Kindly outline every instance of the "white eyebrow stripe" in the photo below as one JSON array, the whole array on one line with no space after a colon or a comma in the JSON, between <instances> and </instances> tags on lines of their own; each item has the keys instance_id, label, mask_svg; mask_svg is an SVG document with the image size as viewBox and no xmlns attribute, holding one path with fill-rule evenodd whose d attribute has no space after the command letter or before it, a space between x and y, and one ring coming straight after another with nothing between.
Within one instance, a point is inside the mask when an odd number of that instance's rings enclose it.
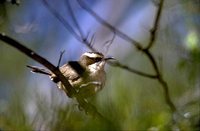
<instances>
[{"instance_id":1,"label":"white eyebrow stripe","mask_svg":"<svg viewBox=\"0 0 200 131\"><path fill-rule=\"evenodd\" d=\"M91 58L101 57L103 57L95 53L91 53L85 52L87 53L82 54L85 55Z\"/></svg>"}]
</instances>

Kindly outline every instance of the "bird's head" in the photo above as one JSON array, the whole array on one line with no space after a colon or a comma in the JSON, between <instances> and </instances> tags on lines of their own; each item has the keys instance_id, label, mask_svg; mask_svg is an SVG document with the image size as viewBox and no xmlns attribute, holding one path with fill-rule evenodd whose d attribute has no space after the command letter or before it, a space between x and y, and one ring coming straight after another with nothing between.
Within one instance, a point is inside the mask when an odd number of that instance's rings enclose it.
<instances>
[{"instance_id":1,"label":"bird's head","mask_svg":"<svg viewBox=\"0 0 200 131\"><path fill-rule=\"evenodd\" d=\"M103 54L98 52L87 52L83 54L82 54L79 61L80 61L81 65L86 68L93 68L95 70L103 70L106 62L107 60L114 59L113 57L107 57L105 58Z\"/></svg>"}]
</instances>

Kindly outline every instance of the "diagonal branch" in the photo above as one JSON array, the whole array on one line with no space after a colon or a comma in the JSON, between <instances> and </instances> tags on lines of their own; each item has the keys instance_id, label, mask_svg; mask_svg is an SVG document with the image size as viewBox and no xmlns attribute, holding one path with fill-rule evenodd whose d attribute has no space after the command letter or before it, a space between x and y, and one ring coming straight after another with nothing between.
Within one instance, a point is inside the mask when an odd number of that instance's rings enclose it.
<instances>
[{"instance_id":1,"label":"diagonal branch","mask_svg":"<svg viewBox=\"0 0 200 131\"><path fill-rule=\"evenodd\" d=\"M131 68L128 66L123 64L116 61L117 62L109 62L110 65L121 68L122 69L126 70L132 73L134 73L141 76L149 78L155 79L158 77L155 75L150 74L142 72L141 72L135 69Z\"/></svg>"},{"instance_id":2,"label":"diagonal branch","mask_svg":"<svg viewBox=\"0 0 200 131\"><path fill-rule=\"evenodd\" d=\"M155 18L154 24L151 30L150 31L150 40L146 48L146 49L150 49L155 42L155 40L157 36L157 31L159 26L159 22L161 17L162 10L164 2L164 0L161 0L159 4L158 3L158 8Z\"/></svg>"},{"instance_id":3,"label":"diagonal branch","mask_svg":"<svg viewBox=\"0 0 200 131\"><path fill-rule=\"evenodd\" d=\"M65 0L65 5L67 6L67 10L68 9L74 23L80 34L80 36L83 40L85 38L84 35L83 31L80 26L77 20L76 19L75 15L72 9L70 2L67 0Z\"/></svg>"},{"instance_id":4,"label":"diagonal branch","mask_svg":"<svg viewBox=\"0 0 200 131\"><path fill-rule=\"evenodd\" d=\"M163 78L162 74L160 73L162 72L160 72L154 57L153 56L149 51L148 49L143 51L145 51L145 54L149 59L156 73L157 78L156 76L156 78L161 85L162 89L163 87L164 93L164 97L167 104L170 108L173 113L177 111L177 110L174 104L171 99L169 92L169 88L168 85Z\"/></svg>"},{"instance_id":5,"label":"diagonal branch","mask_svg":"<svg viewBox=\"0 0 200 131\"><path fill-rule=\"evenodd\" d=\"M139 42L138 42L127 35L125 34L121 31L117 29L102 18L97 14L84 2L82 1L84 0L77 0L77 1L82 8L84 9L90 14L100 23L109 29L113 32L114 32L120 37L125 40L130 42L134 45L135 45L138 50L142 49L142 48Z\"/></svg>"},{"instance_id":6,"label":"diagonal branch","mask_svg":"<svg viewBox=\"0 0 200 131\"><path fill-rule=\"evenodd\" d=\"M71 86L68 81L60 71L59 68L56 67L51 63L44 58L39 55L30 49L24 46L17 41L7 36L3 33L0 33L0 40L1 40L13 47L17 49L21 52L28 56L29 57L33 59L47 68L51 71L57 76L58 76L58 77L65 87L66 89L65 93L70 97L75 93L75 91Z\"/></svg>"},{"instance_id":7,"label":"diagonal branch","mask_svg":"<svg viewBox=\"0 0 200 131\"><path fill-rule=\"evenodd\" d=\"M82 42L82 41L81 37L80 37L69 23L55 10L47 1L48 0L42 0L47 9L64 25L65 29L66 28L71 32L78 41Z\"/></svg>"},{"instance_id":8,"label":"diagonal branch","mask_svg":"<svg viewBox=\"0 0 200 131\"><path fill-rule=\"evenodd\" d=\"M164 91L164 97L166 102L170 108L172 112L176 112L177 110L171 99L169 92L169 88L168 85L163 78L162 74L159 69L155 59L153 55L153 54L148 50L152 47L156 40L157 36L157 31L159 27L159 22L161 17L162 9L163 11L164 0L160 0L160 3L158 5L158 9L156 13L156 17L155 18L153 27L150 31L151 35L150 33L150 39L148 44L147 47L142 50L144 53L149 59L156 73L158 82L160 83Z\"/></svg>"},{"instance_id":9,"label":"diagonal branch","mask_svg":"<svg viewBox=\"0 0 200 131\"><path fill-rule=\"evenodd\" d=\"M13 47L17 49L21 52L23 53L32 59L36 61L44 66L54 73L60 80L65 87L64 92L68 95L66 96L72 97L76 97L77 100L79 104L79 106L83 108L85 112L90 114L98 118L103 120L104 118L104 121L108 122L108 120L103 117L97 110L94 106L87 102L85 102L83 98L77 97L76 92L72 86L70 84L64 75L60 72L59 68L58 68L44 58L39 55L30 49L26 47L17 41L13 39L8 36L7 37L4 33L0 33L0 40Z\"/></svg>"}]
</instances>

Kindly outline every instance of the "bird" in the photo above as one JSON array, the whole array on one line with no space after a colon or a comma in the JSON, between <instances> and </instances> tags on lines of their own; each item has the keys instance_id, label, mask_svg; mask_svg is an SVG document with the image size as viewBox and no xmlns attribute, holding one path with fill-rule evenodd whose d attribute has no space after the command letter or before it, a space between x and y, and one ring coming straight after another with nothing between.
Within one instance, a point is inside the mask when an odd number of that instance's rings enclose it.
<instances>
[{"instance_id":1,"label":"bird","mask_svg":"<svg viewBox=\"0 0 200 131\"><path fill-rule=\"evenodd\" d=\"M87 52L83 53L78 61L69 61L65 64L63 66L59 67L59 69L63 75L64 75L76 92L76 95L79 97L87 98L94 95L101 90L102 90L105 85L106 77L106 73L104 69L105 65L108 60L115 59L112 57L105 57L102 53L98 52ZM27 67L31 68L33 73L39 73L44 74L49 76L52 81L56 83L59 89L64 90L66 90L64 86L56 75L49 71L45 70L45 69L33 66L27 65Z\"/></svg>"}]
</instances>

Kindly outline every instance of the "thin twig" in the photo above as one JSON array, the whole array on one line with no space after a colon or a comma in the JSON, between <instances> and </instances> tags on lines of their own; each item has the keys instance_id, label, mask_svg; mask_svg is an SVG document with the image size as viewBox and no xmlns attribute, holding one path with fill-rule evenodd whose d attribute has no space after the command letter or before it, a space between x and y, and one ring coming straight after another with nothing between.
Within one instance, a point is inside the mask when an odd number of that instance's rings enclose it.
<instances>
[{"instance_id":1,"label":"thin twig","mask_svg":"<svg viewBox=\"0 0 200 131\"><path fill-rule=\"evenodd\" d=\"M53 74L48 71L42 68L36 66L32 66L28 65L26 66L31 69L31 72L35 73L46 74L44 75L49 75L49 76Z\"/></svg>"},{"instance_id":2,"label":"thin twig","mask_svg":"<svg viewBox=\"0 0 200 131\"><path fill-rule=\"evenodd\" d=\"M90 45L89 46L90 42L87 41L87 37L84 38L84 34L83 33L79 33L82 35L80 37L73 28L69 23L69 22L64 19L54 8L50 6L50 5L46 0L42 0L47 9L61 22L68 31L72 33L72 34L76 39L82 43L86 43L85 44L88 48L92 49ZM77 23L78 26L78 22L76 22L76 19L74 15L73 20L76 24ZM80 26L76 27L78 28L78 30L82 32Z\"/></svg>"},{"instance_id":3,"label":"thin twig","mask_svg":"<svg viewBox=\"0 0 200 131\"><path fill-rule=\"evenodd\" d=\"M160 3L158 5L158 9L156 14L154 23L152 29L150 31L150 40L146 48L146 49L150 49L152 46L154 42L155 44L155 40L157 36L157 32L159 25L160 20L163 7L164 1L165 0L160 0Z\"/></svg>"},{"instance_id":4,"label":"thin twig","mask_svg":"<svg viewBox=\"0 0 200 131\"><path fill-rule=\"evenodd\" d=\"M42 0L47 9L64 25L64 27L68 29L78 41L82 42L82 38L77 34L73 28L60 14L52 7L50 5L46 0Z\"/></svg>"},{"instance_id":5,"label":"thin twig","mask_svg":"<svg viewBox=\"0 0 200 131\"><path fill-rule=\"evenodd\" d=\"M85 36L76 18L71 6L70 2L67 0L65 0L65 2L70 14L75 25L80 34L80 38L82 43L84 43L87 47L93 51L97 51L98 50L94 49L93 44L95 42L93 42L95 39L95 35L92 35L91 39L89 42L87 39L89 35L89 33L85 38Z\"/></svg>"},{"instance_id":6,"label":"thin twig","mask_svg":"<svg viewBox=\"0 0 200 131\"><path fill-rule=\"evenodd\" d=\"M60 66L60 62L61 64L62 57L65 52L65 50L64 50L60 52L60 54L57 67L58 69Z\"/></svg>"},{"instance_id":7,"label":"thin twig","mask_svg":"<svg viewBox=\"0 0 200 131\"><path fill-rule=\"evenodd\" d=\"M114 31L113 38L112 36L111 40L106 41L104 44L105 48L105 53L106 55L108 51L114 40L116 35Z\"/></svg>"},{"instance_id":8,"label":"thin twig","mask_svg":"<svg viewBox=\"0 0 200 131\"><path fill-rule=\"evenodd\" d=\"M109 62L110 65L121 68L122 69L126 70L132 73L134 73L141 76L154 79L157 78L157 75L154 75L142 72L135 69L131 68L128 66L123 64L116 61L117 62Z\"/></svg>"},{"instance_id":9,"label":"thin twig","mask_svg":"<svg viewBox=\"0 0 200 131\"><path fill-rule=\"evenodd\" d=\"M138 42L127 35L125 34L121 31L117 29L113 26L107 22L102 18L98 15L90 8L89 7L85 2L82 1L84 0L77 0L77 1L81 7L91 14L97 21L109 29L113 32L115 32L117 35L125 40L130 42L135 45L138 50L141 50L142 48L139 42Z\"/></svg>"},{"instance_id":10,"label":"thin twig","mask_svg":"<svg viewBox=\"0 0 200 131\"><path fill-rule=\"evenodd\" d=\"M67 0L65 0L65 5L67 6L67 10L68 9L74 23L76 28L77 28L79 32L82 39L86 38L83 36L85 36L82 29L81 28L77 20L76 19L75 15L72 9L70 2Z\"/></svg>"},{"instance_id":11,"label":"thin twig","mask_svg":"<svg viewBox=\"0 0 200 131\"><path fill-rule=\"evenodd\" d=\"M96 37L94 33L91 37L89 44L90 42L89 46L90 44L91 48L92 46L94 50L94 45L96 41Z\"/></svg>"}]
</instances>

